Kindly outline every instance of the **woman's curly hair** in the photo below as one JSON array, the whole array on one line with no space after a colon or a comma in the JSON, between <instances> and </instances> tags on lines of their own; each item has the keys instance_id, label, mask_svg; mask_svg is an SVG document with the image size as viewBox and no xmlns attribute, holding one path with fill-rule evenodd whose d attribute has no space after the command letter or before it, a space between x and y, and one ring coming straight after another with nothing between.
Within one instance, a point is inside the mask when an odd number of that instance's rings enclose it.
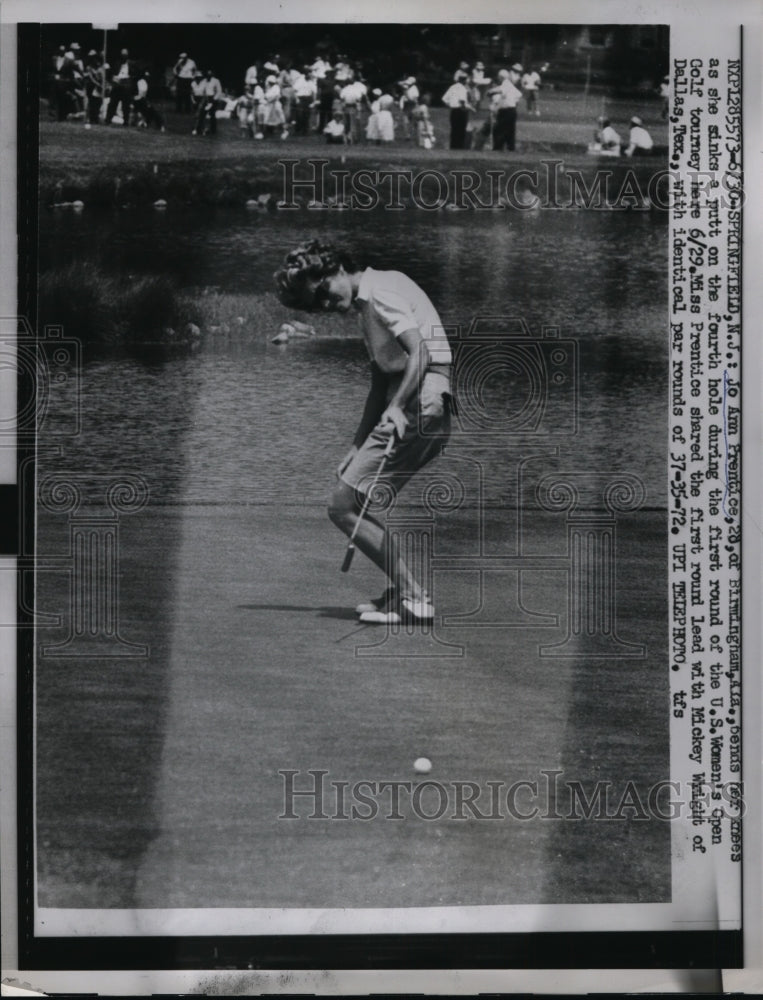
<instances>
[{"instance_id":1,"label":"woman's curly hair","mask_svg":"<svg viewBox=\"0 0 763 1000\"><path fill-rule=\"evenodd\" d=\"M341 267L349 273L355 273L358 268L351 254L336 249L333 245L323 243L316 238L299 246L287 254L283 268L274 273L277 292L281 301L284 305L309 311L324 308L328 300L327 294L321 283L327 278L336 274Z\"/></svg>"}]
</instances>

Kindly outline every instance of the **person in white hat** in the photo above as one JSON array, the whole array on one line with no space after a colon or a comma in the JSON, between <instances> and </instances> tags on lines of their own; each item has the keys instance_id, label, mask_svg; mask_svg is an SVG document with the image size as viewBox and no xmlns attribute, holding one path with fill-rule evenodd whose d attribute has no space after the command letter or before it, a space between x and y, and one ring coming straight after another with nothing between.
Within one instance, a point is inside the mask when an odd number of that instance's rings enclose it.
<instances>
[{"instance_id":1,"label":"person in white hat","mask_svg":"<svg viewBox=\"0 0 763 1000\"><path fill-rule=\"evenodd\" d=\"M654 146L653 140L650 134L643 125L643 122L639 116L633 116L630 121L629 143L627 147L624 151L627 156L650 154L653 150Z\"/></svg>"}]
</instances>

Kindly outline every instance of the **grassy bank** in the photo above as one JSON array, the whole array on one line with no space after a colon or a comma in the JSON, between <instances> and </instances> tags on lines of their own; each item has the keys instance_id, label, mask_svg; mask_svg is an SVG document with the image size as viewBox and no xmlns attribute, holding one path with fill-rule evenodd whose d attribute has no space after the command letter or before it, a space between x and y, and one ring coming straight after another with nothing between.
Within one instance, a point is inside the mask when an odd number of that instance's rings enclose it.
<instances>
[{"instance_id":1,"label":"grassy bank","mask_svg":"<svg viewBox=\"0 0 763 1000\"><path fill-rule=\"evenodd\" d=\"M86 343L121 347L150 344L191 349L210 338L256 337L265 342L273 338L290 315L272 294L231 294L203 288L180 292L169 278L158 276L132 278L110 275L92 264L75 262L65 269L48 272L41 276L39 290L39 327L62 326L66 334ZM318 314L298 317L309 322L318 337L327 338L355 334L355 325L337 323L336 317Z\"/></svg>"},{"instance_id":2,"label":"grassy bank","mask_svg":"<svg viewBox=\"0 0 763 1000\"><path fill-rule=\"evenodd\" d=\"M503 171L506 177L518 171L540 171L540 197L545 197L543 178L553 161L561 161L565 169L579 170L590 186L599 167L611 172L616 191L629 170L633 170L645 190L650 176L667 164L664 155L639 160L603 160L585 154L593 129L588 119L567 118L562 121L519 120L516 153L447 150L447 124L439 121L437 149L428 151L401 140L390 146L361 145L346 147L326 146L318 136L258 141L241 138L236 122L222 120L216 137L191 137L187 121L168 118L168 132L99 126L86 131L80 123L42 122L40 138L40 202L43 207L82 201L86 208L140 206L163 200L172 205L240 205L268 198L272 208L284 195L284 160L296 160L295 177L312 180L314 170L307 160L321 158L328 160L325 187L319 177L315 189L299 191L299 198L305 205L312 200L327 202L337 197L336 171L410 171L413 176L426 172L418 193L429 204L457 198L452 180L444 193L434 174L436 170L448 177L454 172L474 171L480 180L481 201L491 188L489 171ZM656 142L663 148L668 136L664 123L650 124ZM380 186L382 201L389 200L390 181ZM402 201L410 195L403 184ZM441 119L443 109L434 109Z\"/></svg>"}]
</instances>

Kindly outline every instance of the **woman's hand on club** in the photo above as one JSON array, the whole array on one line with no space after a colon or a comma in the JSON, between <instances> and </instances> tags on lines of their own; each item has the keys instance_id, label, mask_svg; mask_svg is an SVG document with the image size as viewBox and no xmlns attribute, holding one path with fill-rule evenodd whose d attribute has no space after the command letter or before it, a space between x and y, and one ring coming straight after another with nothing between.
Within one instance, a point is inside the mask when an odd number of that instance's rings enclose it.
<instances>
[{"instance_id":1,"label":"woman's hand on club","mask_svg":"<svg viewBox=\"0 0 763 1000\"><path fill-rule=\"evenodd\" d=\"M393 404L387 407L381 417L380 424L383 428L390 425L399 438L403 437L407 424L407 419L402 409L398 406Z\"/></svg>"},{"instance_id":2,"label":"woman's hand on club","mask_svg":"<svg viewBox=\"0 0 763 1000\"><path fill-rule=\"evenodd\" d=\"M354 444L341 461L336 470L337 478L341 478L342 474L357 453L358 449Z\"/></svg>"}]
</instances>

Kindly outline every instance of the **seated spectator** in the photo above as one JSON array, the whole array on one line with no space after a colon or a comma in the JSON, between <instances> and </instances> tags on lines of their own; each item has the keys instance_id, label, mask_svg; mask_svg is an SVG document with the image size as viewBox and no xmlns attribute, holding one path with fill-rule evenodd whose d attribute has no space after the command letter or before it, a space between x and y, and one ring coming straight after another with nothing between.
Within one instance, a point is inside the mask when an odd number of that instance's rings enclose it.
<instances>
[{"instance_id":1,"label":"seated spectator","mask_svg":"<svg viewBox=\"0 0 763 1000\"><path fill-rule=\"evenodd\" d=\"M609 119L603 116L598 119L599 128L594 132L594 142L589 145L589 152L612 156L619 156L621 151L621 137L611 124Z\"/></svg>"},{"instance_id":2,"label":"seated spectator","mask_svg":"<svg viewBox=\"0 0 763 1000\"><path fill-rule=\"evenodd\" d=\"M163 118L149 99L150 75L148 71L139 73L136 86L136 93L133 103L133 107L137 117L139 127L147 127L153 123L161 132L165 131Z\"/></svg>"},{"instance_id":3,"label":"seated spectator","mask_svg":"<svg viewBox=\"0 0 763 1000\"><path fill-rule=\"evenodd\" d=\"M181 52L173 69L173 74L175 94L175 107L177 113L192 113L192 84L195 78L197 71L196 63L186 52Z\"/></svg>"},{"instance_id":4,"label":"seated spectator","mask_svg":"<svg viewBox=\"0 0 763 1000\"><path fill-rule=\"evenodd\" d=\"M643 126L643 121L637 116L633 116L630 121L630 125L629 144L624 152L628 156L649 154L653 151L654 145L653 139L649 133Z\"/></svg>"},{"instance_id":5,"label":"seated spectator","mask_svg":"<svg viewBox=\"0 0 763 1000\"><path fill-rule=\"evenodd\" d=\"M335 111L332 118L322 130L329 144L344 144L347 140L346 132L345 128L344 115L342 111Z\"/></svg>"}]
</instances>

